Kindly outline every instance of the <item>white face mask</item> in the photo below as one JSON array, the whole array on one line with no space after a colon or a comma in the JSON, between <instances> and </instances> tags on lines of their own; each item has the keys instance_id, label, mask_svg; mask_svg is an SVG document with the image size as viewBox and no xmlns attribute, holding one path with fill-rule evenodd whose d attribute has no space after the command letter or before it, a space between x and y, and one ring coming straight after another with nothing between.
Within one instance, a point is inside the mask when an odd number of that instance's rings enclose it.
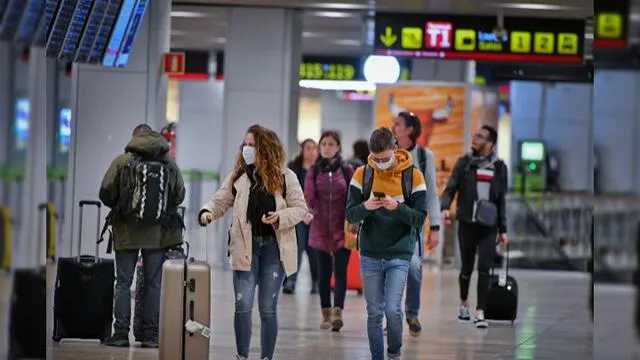
<instances>
[{"instance_id":1,"label":"white face mask","mask_svg":"<svg viewBox=\"0 0 640 360\"><path fill-rule=\"evenodd\" d=\"M255 163L256 153L255 147L247 145L244 145L242 151L243 159L247 165L252 165Z\"/></svg>"},{"instance_id":2,"label":"white face mask","mask_svg":"<svg viewBox=\"0 0 640 360\"><path fill-rule=\"evenodd\" d=\"M381 170L383 171L387 170L392 167L392 166L394 163L394 159L392 156L387 162L381 163L376 163L377 167Z\"/></svg>"}]
</instances>

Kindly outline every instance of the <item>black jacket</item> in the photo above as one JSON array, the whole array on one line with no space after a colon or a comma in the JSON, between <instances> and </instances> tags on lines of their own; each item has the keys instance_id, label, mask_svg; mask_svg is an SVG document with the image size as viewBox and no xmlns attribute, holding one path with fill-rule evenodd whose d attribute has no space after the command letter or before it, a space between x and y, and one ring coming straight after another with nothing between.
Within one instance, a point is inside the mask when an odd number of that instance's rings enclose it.
<instances>
[{"instance_id":1,"label":"black jacket","mask_svg":"<svg viewBox=\"0 0 640 360\"><path fill-rule=\"evenodd\" d=\"M456 205L456 218L460 221L469 223L473 222L473 208L477 197L476 178L475 173L478 167L474 165L469 166L472 160L472 156L467 154L458 159L451 173L445 189L441 196L441 210L448 210L455 195L458 194ZM498 213L497 225L499 233L507 233L506 218L506 198L508 186L508 169L505 163L501 160L497 160L494 165L495 167L495 173L491 187L490 194L490 201L496 205Z\"/></svg>"},{"instance_id":2,"label":"black jacket","mask_svg":"<svg viewBox=\"0 0 640 360\"><path fill-rule=\"evenodd\" d=\"M301 186L304 191L304 187L307 170L304 168L301 161L297 159L295 159L289 163L288 166L296 175Z\"/></svg>"}]
</instances>

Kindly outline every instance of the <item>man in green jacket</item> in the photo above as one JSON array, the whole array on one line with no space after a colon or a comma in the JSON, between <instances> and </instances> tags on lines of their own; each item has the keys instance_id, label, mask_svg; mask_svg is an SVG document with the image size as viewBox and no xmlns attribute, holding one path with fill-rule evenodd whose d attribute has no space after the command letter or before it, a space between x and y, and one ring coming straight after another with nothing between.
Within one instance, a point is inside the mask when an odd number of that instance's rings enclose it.
<instances>
[{"instance_id":1,"label":"man in green jacket","mask_svg":"<svg viewBox=\"0 0 640 360\"><path fill-rule=\"evenodd\" d=\"M177 166L167 155L170 148L166 139L146 124L136 126L124 153L115 158L104 176L99 193L100 200L112 210L107 221L112 226L116 266L116 282L114 308L114 334L104 342L109 346L128 347L131 316L131 299L130 292L139 252L141 251L144 265L144 279L145 295L142 319L143 333L142 346L153 348L158 347L159 309L162 268L165 258L166 250L180 244L183 225L177 214L177 208L185 198L184 182Z\"/></svg>"}]
</instances>

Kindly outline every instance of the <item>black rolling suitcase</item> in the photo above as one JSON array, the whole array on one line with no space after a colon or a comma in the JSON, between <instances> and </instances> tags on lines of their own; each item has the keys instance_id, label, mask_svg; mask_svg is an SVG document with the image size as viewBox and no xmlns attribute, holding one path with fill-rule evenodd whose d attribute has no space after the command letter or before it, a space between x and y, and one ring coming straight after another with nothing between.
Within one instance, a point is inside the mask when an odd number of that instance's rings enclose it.
<instances>
[{"instance_id":1,"label":"black rolling suitcase","mask_svg":"<svg viewBox=\"0 0 640 360\"><path fill-rule=\"evenodd\" d=\"M62 258L58 260L54 300L54 319L53 340L57 342L67 338L82 339L97 339L102 342L111 335L113 316L114 286L115 279L114 268L114 259L99 259L97 243L94 256L86 255L81 255L83 212L85 206L97 206L97 237L100 238L101 205L100 201L80 201L78 241L76 257Z\"/></svg>"},{"instance_id":2,"label":"black rolling suitcase","mask_svg":"<svg viewBox=\"0 0 640 360\"><path fill-rule=\"evenodd\" d=\"M8 360L31 359L46 359L46 353L46 286L46 266L39 266L33 269L14 269L13 273L12 290L10 309L9 342L9 351ZM40 244L44 243L43 221L47 204L39 205L40 218L39 229ZM44 255L44 245L38 248L39 254Z\"/></svg>"},{"instance_id":3,"label":"black rolling suitcase","mask_svg":"<svg viewBox=\"0 0 640 360\"><path fill-rule=\"evenodd\" d=\"M490 287L487 295L486 304L484 312L486 320L492 320L509 321L514 322L517 316L518 304L518 284L514 277L509 275L509 247L507 246L506 252L503 260L505 265L503 266L504 275L497 274L492 267L490 278Z\"/></svg>"}]
</instances>

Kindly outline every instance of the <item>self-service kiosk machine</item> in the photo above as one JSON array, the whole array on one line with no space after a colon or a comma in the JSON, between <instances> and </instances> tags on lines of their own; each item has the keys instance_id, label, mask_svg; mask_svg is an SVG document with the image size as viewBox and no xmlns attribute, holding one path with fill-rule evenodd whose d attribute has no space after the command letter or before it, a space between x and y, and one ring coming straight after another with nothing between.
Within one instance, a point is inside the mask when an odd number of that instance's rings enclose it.
<instances>
[{"instance_id":1,"label":"self-service kiosk machine","mask_svg":"<svg viewBox=\"0 0 640 360\"><path fill-rule=\"evenodd\" d=\"M520 141L518 145L518 165L515 170L514 185L515 191L523 196L530 194L543 192L547 187L547 150L544 142L535 140L529 140L525 141Z\"/></svg>"}]
</instances>

